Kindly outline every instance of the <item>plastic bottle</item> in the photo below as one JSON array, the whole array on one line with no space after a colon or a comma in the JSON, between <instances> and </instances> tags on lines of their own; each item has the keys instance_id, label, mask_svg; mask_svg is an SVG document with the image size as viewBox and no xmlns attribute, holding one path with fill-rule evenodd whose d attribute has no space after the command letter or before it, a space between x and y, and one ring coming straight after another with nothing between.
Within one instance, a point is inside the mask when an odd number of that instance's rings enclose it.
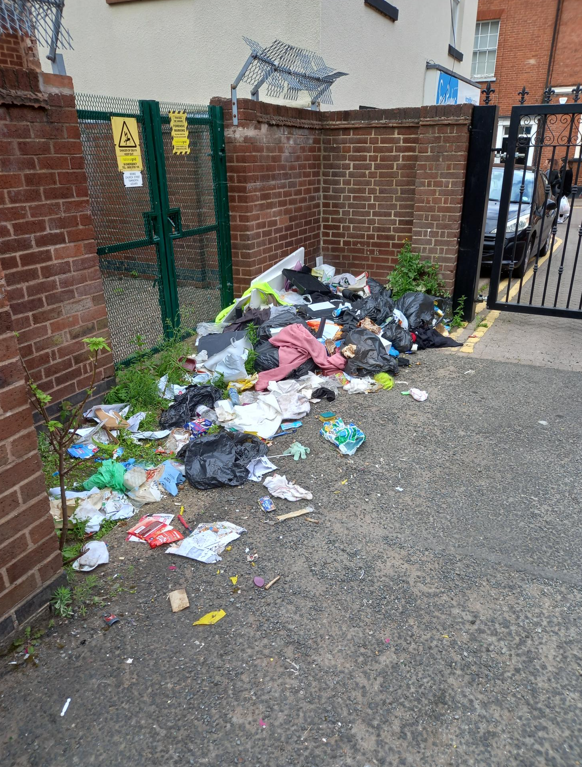
<instances>
[{"instance_id":1,"label":"plastic bottle","mask_svg":"<svg viewBox=\"0 0 582 767\"><path fill-rule=\"evenodd\" d=\"M229 385L227 390L230 399L234 406L240 405L240 397L238 392L235 386Z\"/></svg>"}]
</instances>

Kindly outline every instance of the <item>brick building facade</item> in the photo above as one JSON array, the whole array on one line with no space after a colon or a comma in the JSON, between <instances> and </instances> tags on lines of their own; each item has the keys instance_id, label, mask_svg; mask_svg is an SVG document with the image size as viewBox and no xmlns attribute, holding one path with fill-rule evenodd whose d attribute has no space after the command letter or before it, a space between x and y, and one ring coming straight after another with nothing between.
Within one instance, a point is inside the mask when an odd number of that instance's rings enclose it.
<instances>
[{"instance_id":1,"label":"brick building facade","mask_svg":"<svg viewBox=\"0 0 582 767\"><path fill-rule=\"evenodd\" d=\"M519 103L518 91L525 85L528 94L527 103L541 103L545 88L550 87L555 90L554 103L561 97L572 101L572 90L582 79L582 2L578 0L479 0L477 20L476 50L484 53L488 47L491 51L488 71L476 72L474 63L473 77L484 84L490 80L495 92L492 102L499 105L500 117L504 118L510 115L512 106ZM491 54L495 50L494 36L497 31L497 43L495 60ZM479 25L491 21L495 26L483 28ZM484 34L479 36L480 31L490 33L488 42Z\"/></svg>"}]
</instances>

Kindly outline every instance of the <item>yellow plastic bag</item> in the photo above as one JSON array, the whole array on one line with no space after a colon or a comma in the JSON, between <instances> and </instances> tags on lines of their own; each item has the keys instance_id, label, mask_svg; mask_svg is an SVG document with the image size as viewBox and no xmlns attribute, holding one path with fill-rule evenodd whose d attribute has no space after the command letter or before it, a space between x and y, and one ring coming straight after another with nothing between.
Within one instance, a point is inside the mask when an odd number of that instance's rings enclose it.
<instances>
[{"instance_id":1,"label":"yellow plastic bag","mask_svg":"<svg viewBox=\"0 0 582 767\"><path fill-rule=\"evenodd\" d=\"M208 613L192 624L195 626L198 625L212 625L216 623L222 619L226 614L224 610L221 610Z\"/></svg>"}]
</instances>

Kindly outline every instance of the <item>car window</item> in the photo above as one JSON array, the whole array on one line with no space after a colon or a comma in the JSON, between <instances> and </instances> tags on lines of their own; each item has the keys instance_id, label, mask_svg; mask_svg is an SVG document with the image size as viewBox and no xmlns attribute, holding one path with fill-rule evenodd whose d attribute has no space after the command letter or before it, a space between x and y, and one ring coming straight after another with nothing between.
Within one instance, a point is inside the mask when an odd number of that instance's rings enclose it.
<instances>
[{"instance_id":1,"label":"car window","mask_svg":"<svg viewBox=\"0 0 582 767\"><path fill-rule=\"evenodd\" d=\"M501 191L503 183L504 168L500 167L494 167L492 171L489 196L489 200L499 201L501 197ZM524 182L524 190L522 199L522 203L531 203L533 198L534 190L534 173L531 171L526 171ZM514 172L511 195L511 203L518 203L520 200L520 189L523 178L523 169L516 169Z\"/></svg>"}]
</instances>

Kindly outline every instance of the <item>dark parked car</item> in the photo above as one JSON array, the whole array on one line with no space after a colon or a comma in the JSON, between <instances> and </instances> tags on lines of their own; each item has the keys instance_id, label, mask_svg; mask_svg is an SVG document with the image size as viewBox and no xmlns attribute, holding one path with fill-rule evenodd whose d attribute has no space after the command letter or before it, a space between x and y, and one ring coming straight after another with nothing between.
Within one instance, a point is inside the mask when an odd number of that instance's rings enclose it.
<instances>
[{"instance_id":1,"label":"dark parked car","mask_svg":"<svg viewBox=\"0 0 582 767\"><path fill-rule=\"evenodd\" d=\"M544 255L549 247L551 238L551 230L556 213L556 202L550 194L544 209L546 177L543 173L532 169L527 169L523 180L523 168L516 167L514 172L511 199L509 207L502 269L507 272L513 265L513 274L519 277L523 276L531 259L537 255L539 242L541 242L540 254ZM495 165L492 170L482 260L482 265L491 266L493 259L504 170L503 166ZM523 181L525 186L520 209L519 204L520 187ZM531 233L528 240L527 228L531 223Z\"/></svg>"}]
</instances>

